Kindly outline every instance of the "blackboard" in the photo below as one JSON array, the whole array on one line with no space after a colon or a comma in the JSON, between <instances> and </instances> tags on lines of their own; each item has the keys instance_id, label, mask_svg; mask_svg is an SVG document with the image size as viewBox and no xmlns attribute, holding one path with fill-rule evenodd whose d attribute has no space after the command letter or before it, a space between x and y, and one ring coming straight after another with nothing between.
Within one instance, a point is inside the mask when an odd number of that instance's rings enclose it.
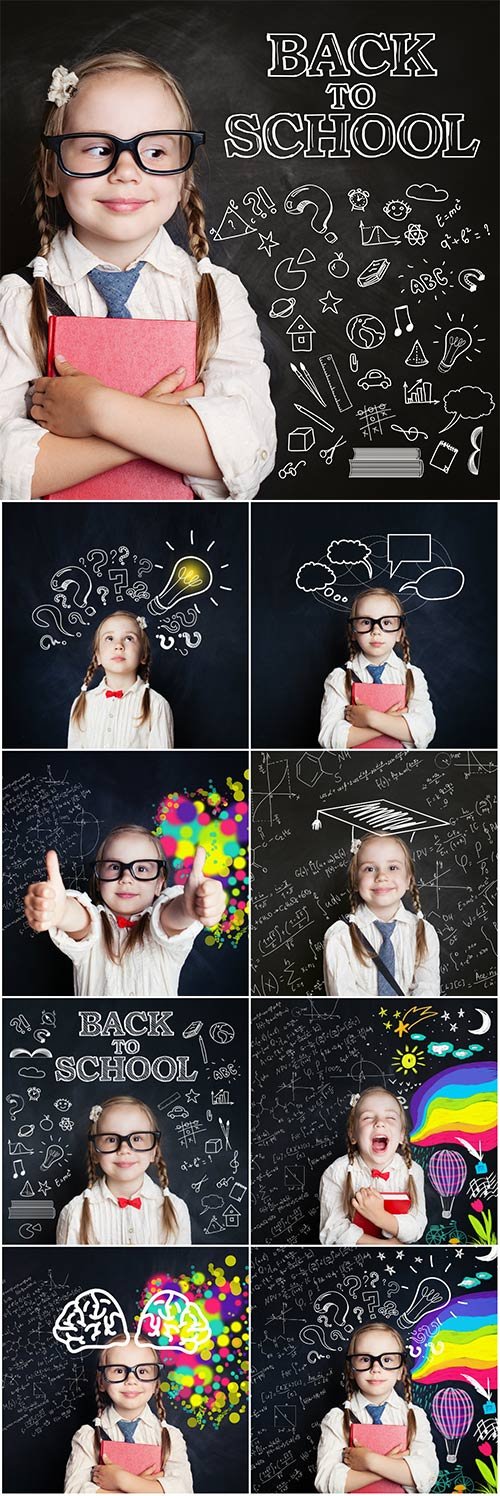
<instances>
[{"instance_id":1,"label":"blackboard","mask_svg":"<svg viewBox=\"0 0 500 1496\"><path fill-rule=\"evenodd\" d=\"M448 497L490 497L498 487L497 279L498 237L497 206L490 182L497 180L496 73L498 10L492 0L450 5L444 0L386 4L374 15L370 3L337 3L333 20L328 5L311 0L305 14L279 0L242 9L231 4L149 0L138 8L134 1L92 0L84 8L26 3L7 6L4 18L4 265L8 271L27 262L36 249L28 181L46 87L57 55L75 65L79 56L125 46L148 52L177 74L192 102L196 127L206 129L208 162L201 172L213 260L240 275L259 317L278 415L279 444L275 472L262 486L260 498L386 498L387 482L378 465L381 448L391 449L390 471L398 499ZM369 481L348 477L357 451ZM375 31L380 40L363 46L362 37ZM224 89L220 85L220 57L224 57Z\"/></svg>"},{"instance_id":2,"label":"blackboard","mask_svg":"<svg viewBox=\"0 0 500 1496\"><path fill-rule=\"evenodd\" d=\"M227 1292L226 1307L221 1302L221 1316L225 1325L230 1307L244 1319L245 1259L242 1252L213 1249L211 1256L204 1249L169 1249L167 1268L165 1252L132 1248L122 1255L102 1249L67 1248L55 1258L50 1248L25 1248L22 1254L4 1251L4 1364L5 1376L3 1489L7 1492L61 1492L73 1434L84 1423L92 1422L96 1415L94 1386L96 1351L71 1354L52 1335L53 1324L67 1302L83 1290L96 1287L114 1295L133 1334L145 1287L154 1278L184 1279L183 1291L203 1304L203 1284L213 1287L213 1300L220 1295L217 1283L240 1281L242 1294ZM232 1411L240 1411L239 1422L231 1421L227 1399L224 1416L218 1424L208 1411L202 1428L197 1422L189 1403L181 1395L174 1400L163 1391L167 1421L178 1426L186 1439L196 1492L242 1492L247 1489L246 1398L241 1384L246 1381L247 1349L243 1328L239 1346L231 1346L233 1357L231 1376L241 1393ZM178 1356L168 1355L168 1372L174 1369ZM211 1354L212 1367L218 1358L217 1346ZM205 1415L206 1399L202 1398L201 1413Z\"/></svg>"},{"instance_id":3,"label":"blackboard","mask_svg":"<svg viewBox=\"0 0 500 1496\"><path fill-rule=\"evenodd\" d=\"M440 938L441 992L445 995L495 993L497 973L495 927L496 849L495 824L496 764L492 755L471 752L381 753L316 753L252 754L253 852L252 948L254 995L259 996L314 994L324 992L322 969L323 938L327 928L348 911L347 876L353 827L358 838L370 827L368 805L376 799L382 808L401 807L411 813L411 828L402 832L414 859L424 916L433 924Z\"/></svg>"},{"instance_id":4,"label":"blackboard","mask_svg":"<svg viewBox=\"0 0 500 1496\"><path fill-rule=\"evenodd\" d=\"M252 1491L312 1491L321 1421L329 1409L343 1405L345 1394L341 1379L349 1337L358 1324L384 1319L405 1335L415 1403L423 1407L429 1418L441 1469L435 1491L454 1491L466 1479L472 1483L462 1488L478 1491L481 1483L476 1464L481 1444L491 1440L490 1451L496 1437L495 1402L486 1395L486 1356L477 1388L465 1379L469 1368L474 1378L479 1338L485 1351L484 1329L495 1317L495 1263L453 1246L435 1250L421 1246L374 1254L368 1249L259 1249L252 1254L252 1336ZM459 1446L457 1464L448 1464L446 1444L432 1416L432 1399L443 1384L460 1387L470 1396L471 1423ZM463 1374L450 1375L449 1330L459 1316L463 1333ZM427 1292L435 1294L435 1310L425 1314ZM431 1363L437 1380L426 1380ZM432 1345L439 1347L434 1363ZM472 1326L476 1315L478 1323L476 1335Z\"/></svg>"},{"instance_id":5,"label":"blackboard","mask_svg":"<svg viewBox=\"0 0 500 1496\"><path fill-rule=\"evenodd\" d=\"M424 1168L428 1225L421 1239L432 1244L461 1241L487 1246L495 1228L496 1154L485 1154L486 1173L476 1173L476 1158L455 1137L462 1130L458 1121L451 1144L448 1133L439 1146L413 1141L430 1080L439 1084L444 1097L460 1085L462 1129L469 1099L480 1094L487 1064L491 1087L496 1055L496 1011L493 1003L479 1010L473 1000L403 1004L390 1000L254 1000L252 1030L252 1158L253 1162L252 1237L254 1242L319 1243L319 1184L324 1168L346 1152L346 1131L352 1095L376 1085L393 1092L407 1112L413 1160ZM439 1196L427 1169L432 1156L449 1147L460 1156L461 1186L448 1219L442 1214L450 1205ZM479 1154L479 1137L469 1139Z\"/></svg>"},{"instance_id":6,"label":"blackboard","mask_svg":"<svg viewBox=\"0 0 500 1496\"><path fill-rule=\"evenodd\" d=\"M496 744L496 656L490 609L496 589L496 504L465 504L406 504L403 514L395 503L364 506L309 504L290 505L285 526L281 506L255 507L252 516L252 742L262 748L317 746L324 679L335 666L344 666L348 655L347 621L354 596L373 585L398 593L407 618L406 630L411 646L411 660L425 672L438 726L431 748L456 747L488 748Z\"/></svg>"},{"instance_id":7,"label":"blackboard","mask_svg":"<svg viewBox=\"0 0 500 1496\"><path fill-rule=\"evenodd\" d=\"M32 509L28 536L24 514L17 505L6 506L4 517L4 742L6 747L66 748L70 708L79 691L92 655L92 636L101 619L122 608L145 617L152 652L151 685L171 703L176 747L239 747L247 741L247 517L241 506L199 508L186 518L182 505L171 505L167 516L159 506L129 504L118 514L113 506L77 506L63 503L48 509ZM178 573L181 561L191 555L203 561L202 589L195 595L188 591L183 598ZM13 662L22 660L22 691ZM103 679L99 670L91 686Z\"/></svg>"},{"instance_id":8,"label":"blackboard","mask_svg":"<svg viewBox=\"0 0 500 1496\"><path fill-rule=\"evenodd\" d=\"M4 1175L4 1242L14 1244L33 1241L36 1246L56 1242L56 1222L63 1206L86 1187L87 1140L90 1108L115 1095L131 1095L150 1106L159 1122L163 1155L168 1167L170 1188L189 1205L192 1240L199 1243L245 1241L247 1234L247 1112L244 1100L247 1089L247 1003L242 999L229 1005L214 999L197 1004L179 999L163 1008L124 1001L109 1002L4 1002L4 1133L9 1160ZM159 1183L154 1168L150 1176Z\"/></svg>"},{"instance_id":9,"label":"blackboard","mask_svg":"<svg viewBox=\"0 0 500 1496\"><path fill-rule=\"evenodd\" d=\"M45 878L44 853L51 846L58 852L65 886L87 890L90 865L103 835L113 826L131 822L154 827L157 808L168 791L206 787L209 779L223 792L228 776L245 784L245 760L238 752L209 754L174 752L167 755L145 753L106 755L102 753L44 754L29 752L4 756L4 992L9 996L68 995L73 993L72 964L53 944L48 935L35 936L25 921L22 900L29 883ZM180 976L180 995L238 995L247 992L246 935L234 946L226 938L221 946L206 946L206 931L200 932Z\"/></svg>"}]
</instances>

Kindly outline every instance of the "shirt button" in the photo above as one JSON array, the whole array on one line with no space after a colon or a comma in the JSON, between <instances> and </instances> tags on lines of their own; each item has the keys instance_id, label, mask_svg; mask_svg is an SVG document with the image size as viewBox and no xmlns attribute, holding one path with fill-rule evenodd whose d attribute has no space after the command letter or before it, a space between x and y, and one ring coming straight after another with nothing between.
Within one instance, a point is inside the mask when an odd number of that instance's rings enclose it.
<instances>
[{"instance_id":1,"label":"shirt button","mask_svg":"<svg viewBox=\"0 0 500 1496\"><path fill-rule=\"evenodd\" d=\"M268 453L266 449L262 449L260 455L263 460L267 459L268 455Z\"/></svg>"}]
</instances>

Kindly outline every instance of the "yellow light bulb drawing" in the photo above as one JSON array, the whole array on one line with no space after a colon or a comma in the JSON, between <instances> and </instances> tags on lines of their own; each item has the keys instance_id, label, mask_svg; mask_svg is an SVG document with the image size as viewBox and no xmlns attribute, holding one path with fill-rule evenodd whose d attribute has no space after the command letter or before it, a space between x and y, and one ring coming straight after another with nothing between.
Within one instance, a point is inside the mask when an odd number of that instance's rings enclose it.
<instances>
[{"instance_id":1,"label":"yellow light bulb drawing","mask_svg":"<svg viewBox=\"0 0 500 1496\"><path fill-rule=\"evenodd\" d=\"M205 560L195 556L184 556L175 562L173 569L164 588L148 604L148 611L153 614L158 615L171 613L180 602L188 602L193 598L207 591L212 586L213 578L213 572Z\"/></svg>"}]
</instances>

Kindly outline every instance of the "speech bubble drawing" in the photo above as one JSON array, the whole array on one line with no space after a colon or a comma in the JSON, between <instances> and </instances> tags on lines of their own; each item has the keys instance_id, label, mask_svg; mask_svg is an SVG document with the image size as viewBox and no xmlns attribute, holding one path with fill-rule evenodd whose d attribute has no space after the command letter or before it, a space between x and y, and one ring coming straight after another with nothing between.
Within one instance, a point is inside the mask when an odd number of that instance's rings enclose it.
<instances>
[{"instance_id":1,"label":"speech bubble drawing","mask_svg":"<svg viewBox=\"0 0 500 1496\"><path fill-rule=\"evenodd\" d=\"M443 406L447 415L451 414L452 419L444 428L440 428L440 435L448 431L460 419L477 421L481 417L489 416L495 408L495 402L490 392L485 391L480 387L467 385L456 389L448 391L443 399Z\"/></svg>"},{"instance_id":2,"label":"speech bubble drawing","mask_svg":"<svg viewBox=\"0 0 500 1496\"><path fill-rule=\"evenodd\" d=\"M442 566L432 568L424 573L416 580L405 583L399 589L399 593L408 592L414 592L422 600L444 601L452 599L460 594L464 586L465 578L463 571L457 567Z\"/></svg>"},{"instance_id":3,"label":"speech bubble drawing","mask_svg":"<svg viewBox=\"0 0 500 1496\"><path fill-rule=\"evenodd\" d=\"M387 560L389 564L389 574L391 579L402 565L418 563L428 565L431 560L432 537L430 533L403 533L396 532L387 534Z\"/></svg>"}]
</instances>

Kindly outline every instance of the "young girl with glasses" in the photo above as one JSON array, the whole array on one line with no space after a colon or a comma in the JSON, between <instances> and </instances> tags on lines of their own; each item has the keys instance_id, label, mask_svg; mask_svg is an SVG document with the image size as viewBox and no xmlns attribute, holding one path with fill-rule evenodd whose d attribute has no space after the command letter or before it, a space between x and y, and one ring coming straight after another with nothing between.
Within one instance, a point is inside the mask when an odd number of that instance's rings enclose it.
<instances>
[{"instance_id":1,"label":"young girl with glasses","mask_svg":"<svg viewBox=\"0 0 500 1496\"><path fill-rule=\"evenodd\" d=\"M188 1245L191 1241L190 1219L187 1205L169 1190L167 1166L161 1150L161 1135L157 1119L149 1106L131 1096L118 1095L92 1107L89 1114L90 1126L87 1149L87 1188L63 1207L57 1224L56 1239L59 1245L125 1246L130 1245ZM160 1183L158 1187L147 1171L155 1167Z\"/></svg>"},{"instance_id":2,"label":"young girl with glasses","mask_svg":"<svg viewBox=\"0 0 500 1496\"><path fill-rule=\"evenodd\" d=\"M75 993L79 996L176 996L181 970L202 927L213 928L221 920L226 902L224 890L218 879L205 878L203 870L206 854L202 847L196 848L192 869L184 886L166 887L168 868L157 839L145 827L129 824L112 829L99 847L90 886L91 894L65 888L55 850L46 852L47 881L30 885L24 900L25 916L35 933L48 931L54 944L73 961Z\"/></svg>"},{"instance_id":3,"label":"young girl with glasses","mask_svg":"<svg viewBox=\"0 0 500 1496\"><path fill-rule=\"evenodd\" d=\"M123 1337L115 1337L98 1354L96 1381L97 1418L94 1423L81 1426L73 1437L70 1456L66 1467L64 1493L85 1493L96 1490L132 1493L191 1493L193 1489L192 1475L184 1437L179 1429L167 1423L160 1382L165 1369L161 1365L155 1346L146 1337L126 1343ZM120 1466L115 1452L106 1457L106 1445L108 1441L158 1447L156 1456L148 1449L144 1451L145 1467L140 1475Z\"/></svg>"},{"instance_id":4,"label":"young girl with glasses","mask_svg":"<svg viewBox=\"0 0 500 1496\"><path fill-rule=\"evenodd\" d=\"M166 699L150 688L151 649L146 629L146 619L126 611L119 611L101 620L93 638L91 660L78 696L71 707L67 748L80 750L105 749L153 750L174 747L172 711ZM102 680L90 693L88 687L100 668L104 672Z\"/></svg>"},{"instance_id":5,"label":"young girl with glasses","mask_svg":"<svg viewBox=\"0 0 500 1496\"><path fill-rule=\"evenodd\" d=\"M353 601L348 627L349 656L345 669L335 668L325 679L320 725L319 742L326 749L367 748L426 748L433 739L436 725L425 676L418 667L410 667L410 648L405 626L405 616L398 596L382 587L361 591ZM400 688L392 705L382 710L375 706L353 701L353 686L358 685L382 685ZM402 649L402 659L395 653L397 645Z\"/></svg>"},{"instance_id":6,"label":"young girl with glasses","mask_svg":"<svg viewBox=\"0 0 500 1496\"><path fill-rule=\"evenodd\" d=\"M322 1420L315 1484L317 1492L358 1492L366 1490L384 1490L426 1493L432 1491L439 1474L439 1465L428 1419L424 1409L413 1404L411 1378L407 1365L404 1341L397 1330L382 1321L358 1326L348 1345L344 1375L347 1397L342 1408L332 1408ZM371 1431L374 1425L382 1428L385 1432L375 1438ZM403 1398L395 1391L398 1382L403 1388ZM385 1446L388 1452L382 1454L380 1446Z\"/></svg>"},{"instance_id":7,"label":"young girl with glasses","mask_svg":"<svg viewBox=\"0 0 500 1496\"><path fill-rule=\"evenodd\" d=\"M427 1222L423 1171L420 1165L413 1162L405 1113L397 1096L382 1087L370 1087L352 1099L347 1125L347 1153L333 1161L323 1173L320 1183L320 1242L324 1245L375 1245L382 1237L388 1246L413 1243L422 1238Z\"/></svg>"},{"instance_id":8,"label":"young girl with glasses","mask_svg":"<svg viewBox=\"0 0 500 1496\"><path fill-rule=\"evenodd\" d=\"M439 938L433 925L422 916L413 860L406 844L399 836L367 835L354 845L348 872L348 886L351 914L336 921L327 929L324 939L324 981L327 994L338 996L370 995L439 996L440 990ZM414 910L408 910L402 900L409 892Z\"/></svg>"},{"instance_id":9,"label":"young girl with glasses","mask_svg":"<svg viewBox=\"0 0 500 1496\"><path fill-rule=\"evenodd\" d=\"M34 177L35 214L41 244L31 269L5 276L0 293L0 324L3 391L0 404L2 499L41 498L143 456L182 474L198 497L251 499L273 467L276 443L275 420L258 324L241 281L232 271L211 264L203 204L195 177L195 153L205 136L194 131L189 105L178 82L159 63L133 51L115 51L76 64L75 72L59 66L53 72ZM198 323L196 384L183 388L185 368L165 369L165 377L141 397L111 389L59 358L56 378L46 378L48 311L89 317L119 316ZM174 243L165 227L179 208L190 251Z\"/></svg>"}]
</instances>

